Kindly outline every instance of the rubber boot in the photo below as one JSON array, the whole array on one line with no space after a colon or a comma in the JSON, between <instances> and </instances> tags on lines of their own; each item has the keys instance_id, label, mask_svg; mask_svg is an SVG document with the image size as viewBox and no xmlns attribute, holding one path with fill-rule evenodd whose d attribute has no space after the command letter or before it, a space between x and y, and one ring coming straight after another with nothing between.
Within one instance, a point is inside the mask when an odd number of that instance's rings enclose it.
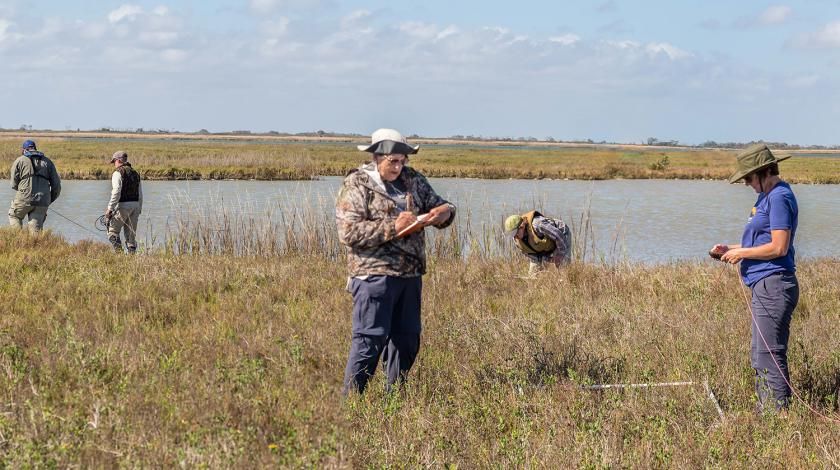
<instances>
[{"instance_id":1,"label":"rubber boot","mask_svg":"<svg viewBox=\"0 0 840 470\"><path fill-rule=\"evenodd\" d=\"M113 247L115 251L119 253L123 252L122 242L121 241L118 235L109 235L109 240Z\"/></svg>"}]
</instances>

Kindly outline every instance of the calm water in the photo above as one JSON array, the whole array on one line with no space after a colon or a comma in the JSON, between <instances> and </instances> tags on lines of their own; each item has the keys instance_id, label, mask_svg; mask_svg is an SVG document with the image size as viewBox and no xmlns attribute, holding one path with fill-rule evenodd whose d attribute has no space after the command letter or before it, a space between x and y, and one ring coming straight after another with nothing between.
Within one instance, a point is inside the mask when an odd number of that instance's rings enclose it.
<instances>
[{"instance_id":1,"label":"calm water","mask_svg":"<svg viewBox=\"0 0 840 470\"><path fill-rule=\"evenodd\" d=\"M486 227L498 228L505 216L516 211L538 208L548 215L559 215L572 225L579 225L583 214L590 214L595 250L607 258L622 257L632 261L657 262L679 259L703 259L709 247L718 242L736 243L756 196L748 187L713 181L629 180L585 182L581 181L482 180L441 178L430 180L436 191L459 207L458 224L469 223L474 232ZM231 211L255 216L289 207L313 207L329 216L333 210L333 200L341 181L340 177L326 177L318 181L296 182L220 181L144 181L145 202L138 237L147 244L160 243L167 226L176 223L174 213L188 205L198 214L224 207ZM840 226L840 185L793 185L800 207L800 220L795 242L798 257L840 256L837 230ZM105 241L105 236L94 231L93 222L104 210L110 191L110 181L65 181L60 199L51 207L46 226L73 241L87 238ZM60 217L59 213L78 223L80 227ZM14 194L7 188L7 202Z\"/></svg>"}]
</instances>

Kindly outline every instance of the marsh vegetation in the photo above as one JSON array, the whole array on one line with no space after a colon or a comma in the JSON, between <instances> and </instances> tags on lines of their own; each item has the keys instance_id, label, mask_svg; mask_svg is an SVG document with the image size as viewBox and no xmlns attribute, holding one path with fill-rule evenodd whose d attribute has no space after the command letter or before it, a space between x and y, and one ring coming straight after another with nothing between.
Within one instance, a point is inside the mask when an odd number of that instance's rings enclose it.
<instances>
[{"instance_id":1,"label":"marsh vegetation","mask_svg":"<svg viewBox=\"0 0 840 470\"><path fill-rule=\"evenodd\" d=\"M655 266L574 262L568 269L548 271L535 282L516 277L525 270L524 260L494 255L457 256L431 245L430 274L425 277L423 346L408 384L397 394L385 396L379 375L364 397L341 401L339 387L349 341L351 297L343 290L345 268L338 252L304 240L261 255L224 250L163 251L131 257L116 255L102 244L82 242L72 245L53 235L31 236L2 229L0 236L0 297L5 310L0 318L0 394L0 458L6 466L161 467L352 466L540 467L551 461L570 467L829 467L840 462L839 425L816 417L798 400L786 416L755 416L749 353L749 318L734 270L716 262L678 263ZM811 406L837 417L840 385L840 287L835 280L840 261L827 259L800 263L802 296L793 321L790 357L793 384ZM708 380L725 413L721 420L701 387L595 392L578 388L585 383ZM186 239L173 232L170 247Z\"/></svg>"},{"instance_id":2,"label":"marsh vegetation","mask_svg":"<svg viewBox=\"0 0 840 470\"><path fill-rule=\"evenodd\" d=\"M295 180L308 179L322 175L343 175L367 158L349 142L316 142L294 143L282 141L214 141L205 139L161 140L137 138L121 138L86 140L51 137L39 140L40 148L55 161L63 179L107 179L110 175L109 159L114 150L127 150L145 179L228 179ZM734 152L710 149L668 149L637 147L562 146L514 147L470 145L426 145L418 156L411 159L411 164L428 176L441 177L552 179L575 179L594 180L622 178L627 179L726 179L734 169ZM790 159L783 165L785 180L795 183L840 183L840 158L827 154ZM0 165L9 164L19 155L19 140L0 136Z\"/></svg>"}]
</instances>

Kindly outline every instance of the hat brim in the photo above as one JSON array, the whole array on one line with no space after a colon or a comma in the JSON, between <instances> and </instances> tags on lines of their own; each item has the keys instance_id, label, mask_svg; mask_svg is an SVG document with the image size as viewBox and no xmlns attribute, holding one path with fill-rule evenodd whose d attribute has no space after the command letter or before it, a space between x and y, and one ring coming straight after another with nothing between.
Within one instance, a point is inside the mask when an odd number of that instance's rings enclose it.
<instances>
[{"instance_id":1,"label":"hat brim","mask_svg":"<svg viewBox=\"0 0 840 470\"><path fill-rule=\"evenodd\" d=\"M731 175L728 181L731 185L741 180L746 176L754 172L759 171L772 165L772 164L780 162L785 160L791 158L791 155L786 155L784 156L776 157L775 160L768 162L762 164L751 168L737 171Z\"/></svg>"},{"instance_id":2,"label":"hat brim","mask_svg":"<svg viewBox=\"0 0 840 470\"><path fill-rule=\"evenodd\" d=\"M403 154L407 155L411 154L415 154L419 151L420 145L412 146L405 143L387 140L383 141L377 142L370 145L358 145L357 149L364 152L386 154Z\"/></svg>"}]
</instances>

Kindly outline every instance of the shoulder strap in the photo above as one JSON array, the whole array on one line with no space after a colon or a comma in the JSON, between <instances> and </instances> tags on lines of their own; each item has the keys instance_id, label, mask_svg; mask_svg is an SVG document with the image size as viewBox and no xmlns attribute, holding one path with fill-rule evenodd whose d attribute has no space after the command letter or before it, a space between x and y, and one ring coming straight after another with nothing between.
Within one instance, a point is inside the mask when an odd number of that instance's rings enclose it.
<instances>
[{"instance_id":1,"label":"shoulder strap","mask_svg":"<svg viewBox=\"0 0 840 470\"><path fill-rule=\"evenodd\" d=\"M43 155L26 154L27 157L30 163L31 167L31 174L24 178L30 178L39 177L46 180L50 181L50 178L43 175L38 172L38 168L35 164L33 157L37 157L41 162Z\"/></svg>"}]
</instances>

